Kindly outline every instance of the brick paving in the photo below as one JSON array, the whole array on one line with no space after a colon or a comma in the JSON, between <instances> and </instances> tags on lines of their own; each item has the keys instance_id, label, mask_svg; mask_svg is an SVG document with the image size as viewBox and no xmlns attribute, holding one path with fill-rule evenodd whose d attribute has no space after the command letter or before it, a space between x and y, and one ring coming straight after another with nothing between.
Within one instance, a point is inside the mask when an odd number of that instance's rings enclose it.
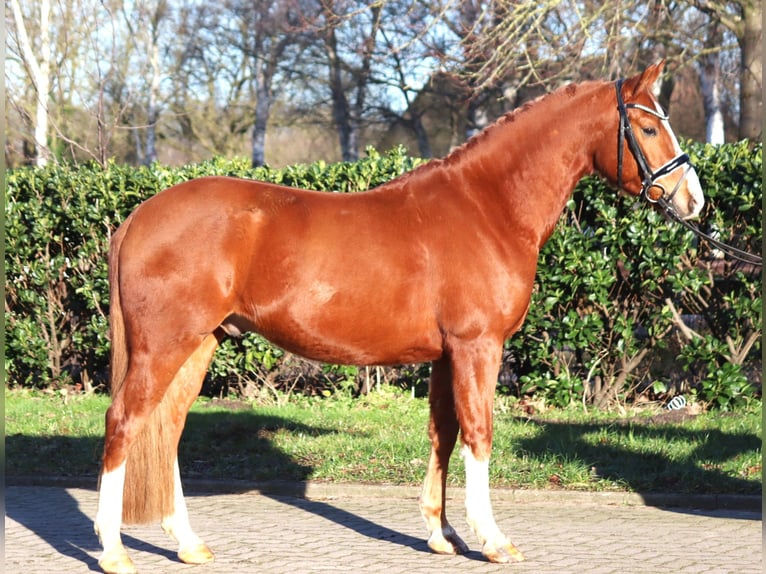
<instances>
[{"instance_id":1,"label":"brick paving","mask_svg":"<svg viewBox=\"0 0 766 574\"><path fill-rule=\"evenodd\" d=\"M527 562L501 566L484 562L476 540L465 525L462 501L457 494L448 507L450 519L472 549L467 555L451 557L430 554L424 540L425 530L412 489L376 491L374 496L361 496L364 486L330 497L301 498L287 495L266 495L258 492L199 494L186 496L194 528L217 554L216 561L199 567L181 564L175 557L175 546L156 524L124 529L122 538L141 573L270 573L303 574L331 572L402 574L419 573L432 574L505 572L545 574L585 573L590 574L745 574L762 572L762 546L761 513L750 510L700 510L666 509L648 506L574 501L566 497L513 500L502 498L493 504L498 524L525 553ZM97 560L100 550L92 526L97 500L96 491L80 488L11 486L6 488L5 547L5 574L68 573L98 571Z\"/></svg>"}]
</instances>

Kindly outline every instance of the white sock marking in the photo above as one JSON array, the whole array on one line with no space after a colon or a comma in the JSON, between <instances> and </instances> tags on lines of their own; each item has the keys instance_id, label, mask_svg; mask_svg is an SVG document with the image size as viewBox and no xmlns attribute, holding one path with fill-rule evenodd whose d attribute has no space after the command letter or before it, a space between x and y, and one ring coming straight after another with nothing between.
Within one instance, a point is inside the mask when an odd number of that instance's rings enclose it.
<instances>
[{"instance_id":1,"label":"white sock marking","mask_svg":"<svg viewBox=\"0 0 766 574\"><path fill-rule=\"evenodd\" d=\"M464 459L466 476L466 502L467 520L482 544L488 541L496 543L504 538L494 520L490 499L489 480L489 460L481 461L476 459L468 446L464 445L461 450L461 455Z\"/></svg>"},{"instance_id":2,"label":"white sock marking","mask_svg":"<svg viewBox=\"0 0 766 574\"><path fill-rule=\"evenodd\" d=\"M188 511L185 502L180 476L178 461L176 458L174 466L174 513L170 516L164 518L162 522L163 529L177 541L179 545L179 549L191 548L203 544L202 540L193 532L189 520Z\"/></svg>"},{"instance_id":3,"label":"white sock marking","mask_svg":"<svg viewBox=\"0 0 766 574\"><path fill-rule=\"evenodd\" d=\"M105 552L122 545L120 535L120 529L122 524L123 494L126 468L124 461L120 466L110 472L103 473L100 483L98 509L95 522L95 528L101 540L102 545Z\"/></svg>"}]
</instances>

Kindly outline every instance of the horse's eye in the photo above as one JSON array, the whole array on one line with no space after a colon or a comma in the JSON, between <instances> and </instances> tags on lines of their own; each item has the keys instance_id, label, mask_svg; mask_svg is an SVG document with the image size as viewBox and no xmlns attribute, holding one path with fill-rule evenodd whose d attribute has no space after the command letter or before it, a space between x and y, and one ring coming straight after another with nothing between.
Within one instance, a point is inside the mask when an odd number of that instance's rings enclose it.
<instances>
[{"instance_id":1,"label":"horse's eye","mask_svg":"<svg viewBox=\"0 0 766 574\"><path fill-rule=\"evenodd\" d=\"M646 136L656 136L657 134L657 130L653 127L646 127L641 129Z\"/></svg>"}]
</instances>

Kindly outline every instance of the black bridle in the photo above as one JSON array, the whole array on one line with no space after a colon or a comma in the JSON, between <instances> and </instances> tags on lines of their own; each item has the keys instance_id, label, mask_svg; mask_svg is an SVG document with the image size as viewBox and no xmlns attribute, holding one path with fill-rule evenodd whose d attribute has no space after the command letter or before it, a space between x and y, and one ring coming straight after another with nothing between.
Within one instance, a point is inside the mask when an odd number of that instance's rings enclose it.
<instances>
[{"instance_id":1,"label":"black bridle","mask_svg":"<svg viewBox=\"0 0 766 574\"><path fill-rule=\"evenodd\" d=\"M627 109L637 109L655 116L664 121L668 120L668 116L640 104L632 103L625 104L621 91L623 80L621 79L616 82L617 101L620 118L620 123L618 135L618 187L622 189L623 142L627 141L628 147L637 163L642 180L641 196L651 203L657 203L661 201L670 202L677 192L689 171L693 168L689 156L685 153L681 153L653 172L634 134L628 115ZM685 165L686 168L683 175L676 184L671 193L667 194L665 188L656 181ZM657 198L653 197L649 191L653 188L661 189L661 195Z\"/></svg>"},{"instance_id":2,"label":"black bridle","mask_svg":"<svg viewBox=\"0 0 766 574\"><path fill-rule=\"evenodd\" d=\"M621 89L624 81L620 78L616 83L616 92L620 123L618 133L618 143L617 168L618 188L622 189L623 152L624 144L627 140L628 147L636 162L642 179L641 197L650 203L657 203L670 218L686 227L698 236L703 238L718 249L741 262L757 265L762 265L762 257L746 252L722 242L701 231L697 226L682 218L670 203L693 166L687 153L681 153L653 172L635 136L628 115L627 109L637 109L655 116L664 121L668 120L668 116L640 104L624 102ZM684 165L684 172L669 194L663 186L656 181L669 174ZM652 197L650 192L652 188L658 188L661 192L659 197Z\"/></svg>"}]
</instances>

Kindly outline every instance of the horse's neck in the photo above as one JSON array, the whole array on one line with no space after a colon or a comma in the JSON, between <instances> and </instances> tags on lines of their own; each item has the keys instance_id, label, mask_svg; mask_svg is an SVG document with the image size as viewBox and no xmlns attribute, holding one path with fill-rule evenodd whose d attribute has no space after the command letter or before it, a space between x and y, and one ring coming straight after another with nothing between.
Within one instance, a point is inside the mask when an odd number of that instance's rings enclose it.
<instances>
[{"instance_id":1,"label":"horse's neck","mask_svg":"<svg viewBox=\"0 0 766 574\"><path fill-rule=\"evenodd\" d=\"M592 109L592 99L586 97L596 86L578 87L582 94L570 95L565 91L553 94L505 117L479 137L478 141L465 150L454 167L466 173L477 174L472 180L477 184L468 192L492 202L492 210L503 218L503 225L529 229L539 247L547 240L576 184L584 176L593 172L594 138L603 137L605 122L598 118L599 110ZM590 108L583 102L590 100Z\"/></svg>"}]
</instances>

